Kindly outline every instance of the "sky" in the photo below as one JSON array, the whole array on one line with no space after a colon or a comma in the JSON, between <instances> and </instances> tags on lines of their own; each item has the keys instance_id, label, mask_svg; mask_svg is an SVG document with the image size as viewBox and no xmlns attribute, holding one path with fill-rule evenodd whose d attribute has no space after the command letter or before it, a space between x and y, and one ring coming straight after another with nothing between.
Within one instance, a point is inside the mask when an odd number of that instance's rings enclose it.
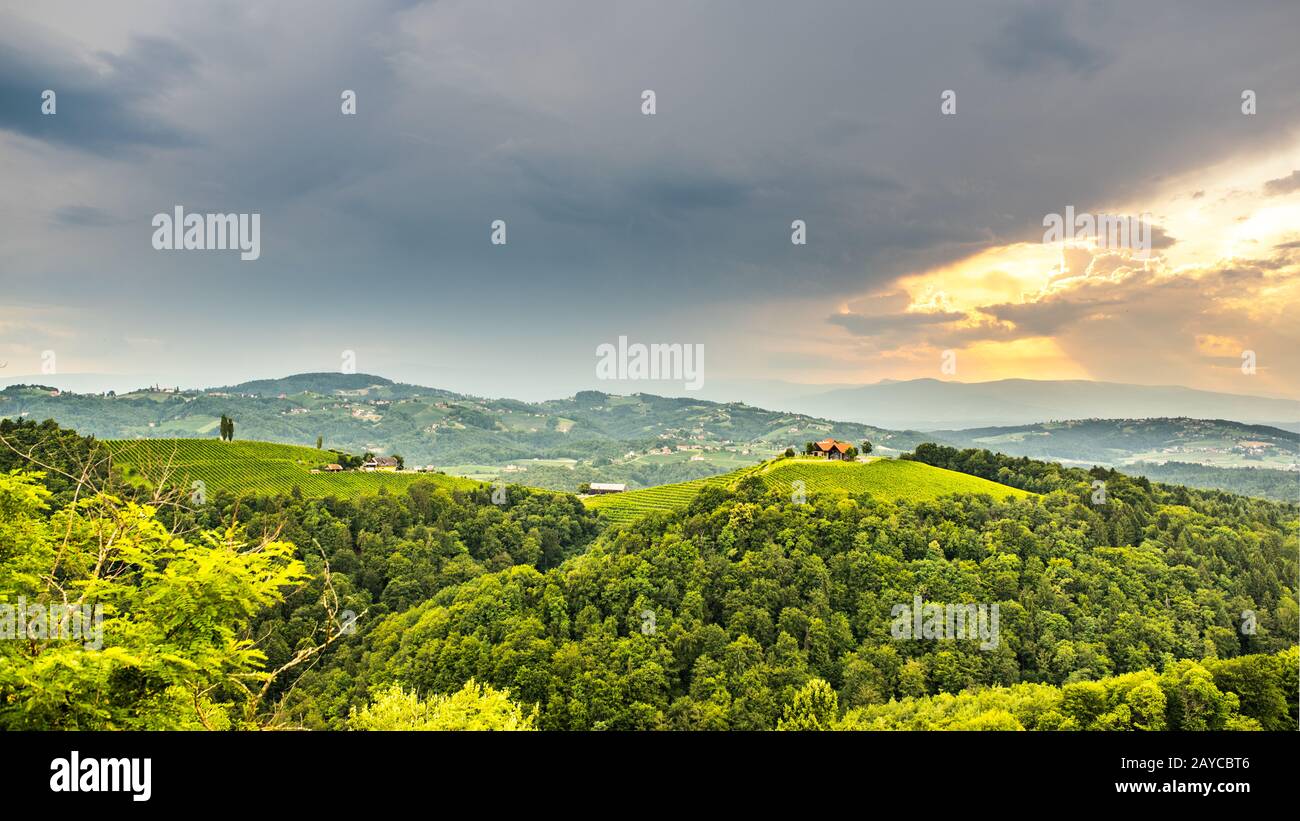
<instances>
[{"instance_id":1,"label":"sky","mask_svg":"<svg viewBox=\"0 0 1300 821\"><path fill-rule=\"evenodd\" d=\"M157 382L194 388L341 367L481 395L539 399L616 386L597 379L597 348L625 336L631 342L703 345L707 385L762 381L845 385L892 379L1094 379L1300 398L1300 48L1300 7L1292 3L1174 3L546 2L44 2L0 8L0 383L82 375L119 389ZM260 258L245 262L236 251L156 250L153 219L180 206L188 213L260 214ZM1115 248L1085 237L1045 242L1045 217L1074 212L1140 216L1150 228L1151 249ZM356 114L342 113L342 91L355 91ZM806 224L806 244L791 243L793 221ZM506 244L491 242L494 220L506 223ZM56 92L55 113L42 113L44 90ZM654 91L655 113L643 113L643 91Z\"/></svg>"}]
</instances>

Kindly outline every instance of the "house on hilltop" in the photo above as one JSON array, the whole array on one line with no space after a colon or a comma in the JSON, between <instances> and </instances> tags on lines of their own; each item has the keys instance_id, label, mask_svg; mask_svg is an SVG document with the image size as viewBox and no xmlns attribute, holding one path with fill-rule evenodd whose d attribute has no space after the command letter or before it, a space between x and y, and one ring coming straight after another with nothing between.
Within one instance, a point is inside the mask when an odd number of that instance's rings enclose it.
<instances>
[{"instance_id":1,"label":"house on hilltop","mask_svg":"<svg viewBox=\"0 0 1300 821\"><path fill-rule=\"evenodd\" d=\"M379 456L362 463L362 470L370 472L375 471L397 471L399 468L398 460L394 457L388 456Z\"/></svg>"},{"instance_id":2,"label":"house on hilltop","mask_svg":"<svg viewBox=\"0 0 1300 821\"><path fill-rule=\"evenodd\" d=\"M833 460L845 460L850 458L847 454L854 449L850 443L839 441L832 439L827 439L822 441L813 443L813 455L822 457Z\"/></svg>"}]
</instances>

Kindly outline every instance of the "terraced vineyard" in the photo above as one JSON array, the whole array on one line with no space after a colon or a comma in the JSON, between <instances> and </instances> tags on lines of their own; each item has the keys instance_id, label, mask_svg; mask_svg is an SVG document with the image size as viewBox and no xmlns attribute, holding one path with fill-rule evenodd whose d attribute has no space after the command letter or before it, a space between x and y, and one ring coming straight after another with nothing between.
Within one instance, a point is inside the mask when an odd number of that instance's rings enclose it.
<instances>
[{"instance_id":1,"label":"terraced vineyard","mask_svg":"<svg viewBox=\"0 0 1300 821\"><path fill-rule=\"evenodd\" d=\"M746 475L762 468L762 465L755 465L711 477L614 494L589 497L584 500L585 504L615 523L629 522L652 511L669 511L685 508L702 488L708 486L730 487Z\"/></svg>"},{"instance_id":2,"label":"terraced vineyard","mask_svg":"<svg viewBox=\"0 0 1300 821\"><path fill-rule=\"evenodd\" d=\"M888 459L879 459L866 463L849 463L810 459L780 459L709 478L645 489L587 498L585 504L614 523L626 523L653 511L669 511L685 508L704 486L731 487L749 473L758 473L769 487L795 492L794 481L802 481L806 494L834 492L855 494L866 493L889 500L928 501L952 494L987 494L997 498L1023 498L1033 494L980 478L911 461Z\"/></svg>"},{"instance_id":3,"label":"terraced vineyard","mask_svg":"<svg viewBox=\"0 0 1300 821\"><path fill-rule=\"evenodd\" d=\"M240 495L289 493L296 485L305 496L349 496L377 492L381 487L400 491L415 481L426 479L449 487L472 488L480 484L471 480L435 474L372 472L311 473L312 469L336 460L335 454L309 447L251 441L222 442L216 439L141 439L106 441L115 464L128 466L153 483L163 480L178 486L189 487L192 482L202 480L208 493L226 491Z\"/></svg>"}]
</instances>

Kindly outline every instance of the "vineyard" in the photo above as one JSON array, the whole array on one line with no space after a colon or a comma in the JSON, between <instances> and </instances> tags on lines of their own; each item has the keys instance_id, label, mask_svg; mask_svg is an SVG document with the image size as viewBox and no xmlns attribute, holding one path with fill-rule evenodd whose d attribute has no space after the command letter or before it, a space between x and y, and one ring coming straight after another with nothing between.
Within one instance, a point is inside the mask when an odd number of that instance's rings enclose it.
<instances>
[{"instance_id":1,"label":"vineyard","mask_svg":"<svg viewBox=\"0 0 1300 821\"><path fill-rule=\"evenodd\" d=\"M161 482L188 488L196 481L202 481L208 494L224 491L237 495L289 493L295 486L308 497L349 496L376 492L381 488L400 491L415 481L426 480L450 487L471 488L478 486L478 482L438 474L374 472L311 473L312 469L336 461L336 454L310 447L251 441L222 442L216 439L141 439L137 440L111 440L106 443L112 453L115 465L124 467L155 485Z\"/></svg>"},{"instance_id":2,"label":"vineyard","mask_svg":"<svg viewBox=\"0 0 1300 821\"><path fill-rule=\"evenodd\" d=\"M842 462L797 458L782 459L700 480L587 498L585 504L614 523L626 523L653 511L669 511L685 508L702 488L708 486L731 487L748 474L757 473L768 487L793 494L801 491L808 495L826 493L870 494L888 500L929 501L951 494L986 494L999 498L1029 496L1027 492L969 475L934 467L918 462L880 458L867 463Z\"/></svg>"},{"instance_id":3,"label":"vineyard","mask_svg":"<svg viewBox=\"0 0 1300 821\"><path fill-rule=\"evenodd\" d=\"M762 473L769 486L788 490L794 488L793 482L802 481L805 493L845 492L851 494L868 493L888 500L930 501L952 494L987 494L996 498L1021 497L1032 495L1025 491L966 474L934 467L920 462L891 459L878 459L865 463L795 459L775 461L767 466Z\"/></svg>"},{"instance_id":4,"label":"vineyard","mask_svg":"<svg viewBox=\"0 0 1300 821\"><path fill-rule=\"evenodd\" d=\"M651 511L669 511L685 508L700 490L707 486L730 487L746 475L762 468L760 464L716 476L684 482L613 494L589 497L584 500L588 507L599 512L606 518L616 523L627 523Z\"/></svg>"},{"instance_id":5,"label":"vineyard","mask_svg":"<svg viewBox=\"0 0 1300 821\"><path fill-rule=\"evenodd\" d=\"M289 493L296 487L308 497L349 496L377 492L380 488L401 491L415 481L426 480L451 488L471 489L481 484L473 480L430 473L359 472L312 473L316 469L335 460L336 454L310 447L251 441L224 442L214 439L143 439L107 441L115 464L156 486L160 482L187 488L201 480L207 493L228 492L237 495ZM996 497L1024 497L1028 493L973 476L910 461L879 458L867 463L847 463L799 458L775 460L702 479L583 499L586 505L614 523L625 523L651 512L684 509L704 486L730 488L746 476L757 473L768 487L787 493L868 493L881 498L929 501L951 494L985 493Z\"/></svg>"}]
</instances>

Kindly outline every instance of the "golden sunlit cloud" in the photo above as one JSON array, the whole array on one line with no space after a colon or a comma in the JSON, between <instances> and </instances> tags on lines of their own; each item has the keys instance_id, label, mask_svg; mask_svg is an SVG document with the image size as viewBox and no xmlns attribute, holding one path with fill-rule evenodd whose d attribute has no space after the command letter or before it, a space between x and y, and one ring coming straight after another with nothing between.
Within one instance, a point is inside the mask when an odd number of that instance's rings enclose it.
<instances>
[{"instance_id":1,"label":"golden sunlit cloud","mask_svg":"<svg viewBox=\"0 0 1300 821\"><path fill-rule=\"evenodd\" d=\"M1040 291L1061 271L1061 248L1042 244L1021 243L1014 245L991 248L950 265L901 279L898 284L900 289L914 295L912 305L919 309L927 310L937 294L942 294L946 310L972 310L984 305L1005 302L1017 302L1027 295Z\"/></svg>"},{"instance_id":2,"label":"golden sunlit cloud","mask_svg":"<svg viewBox=\"0 0 1300 821\"><path fill-rule=\"evenodd\" d=\"M1293 184L1300 149L1245 164L1225 164L1167 180L1144 201L1096 211L1116 215L1149 215L1157 241L1151 250L1101 247L1095 238L991 247L947 265L899 278L891 289L848 299L830 320L851 338L836 349L839 358L857 364L857 371L897 378L935 377L977 381L1004 378L1064 379L1085 378L1153 384L1179 383L1231 392L1300 396L1300 341L1292 328L1300 301L1300 184ZM955 374L940 374L938 362L946 351L956 351L960 366ZM1258 370L1246 374L1239 365L1248 350L1259 360Z\"/></svg>"}]
</instances>

